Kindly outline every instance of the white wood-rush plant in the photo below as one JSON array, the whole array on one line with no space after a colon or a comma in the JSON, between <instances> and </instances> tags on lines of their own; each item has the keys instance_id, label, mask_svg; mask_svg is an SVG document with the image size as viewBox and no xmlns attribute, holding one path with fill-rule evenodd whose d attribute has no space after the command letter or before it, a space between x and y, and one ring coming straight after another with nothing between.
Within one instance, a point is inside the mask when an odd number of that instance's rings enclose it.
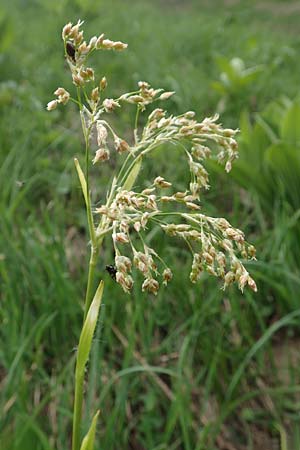
<instances>
[{"instance_id":1,"label":"white wood-rush plant","mask_svg":"<svg viewBox=\"0 0 300 450\"><path fill-rule=\"evenodd\" d=\"M57 97L48 103L46 108L50 111L71 101L78 106L85 146L83 164L74 159L85 203L90 245L90 258L83 316L83 324L76 357L72 445L72 450L92 450L94 446L96 423L99 412L95 414L88 432L82 441L81 430L84 396L84 378L102 298L104 285L98 278L96 265L101 253L101 247L104 239L112 239L115 255L115 265L110 268L117 283L128 293L132 288L134 281L132 274L135 269L145 278L140 289L156 295L161 284L166 285L172 280L172 271L156 250L147 246L145 237L151 223L168 235L183 239L191 253L191 268L190 279L192 283L197 282L204 271L221 279L224 287L236 282L241 290L247 285L256 292L256 285L241 261L255 257L255 249L245 241L243 232L231 226L226 219L207 216L202 210L200 204L200 193L209 188L209 177L204 162L209 158L215 158L230 172L232 163L237 157L236 130L223 128L218 122L218 116L197 120L192 110L177 116L168 114L160 105L175 93L153 88L148 82L139 81L136 91L122 94L117 98L106 98L107 81L105 77L98 79L92 68L87 65L90 55L95 52L108 50L123 51L128 47L126 43L106 39L103 34L91 38L88 43L84 39L82 28L83 21L73 25L69 23L64 26L62 33L65 57L71 72L74 95L61 86L53 94ZM149 155L158 147L167 152L172 152L171 144L180 148L190 175L190 181L183 192L174 190L171 183L160 174L142 190L135 189L141 166ZM117 169L112 175L106 197L97 201L97 208L93 206L91 198L90 171L92 165L98 165L100 175L110 157L115 159ZM136 116L131 139L124 140L114 128L110 119L115 111L128 104L136 108ZM148 107L151 111L144 122L144 128L139 125L140 116Z\"/></svg>"}]
</instances>

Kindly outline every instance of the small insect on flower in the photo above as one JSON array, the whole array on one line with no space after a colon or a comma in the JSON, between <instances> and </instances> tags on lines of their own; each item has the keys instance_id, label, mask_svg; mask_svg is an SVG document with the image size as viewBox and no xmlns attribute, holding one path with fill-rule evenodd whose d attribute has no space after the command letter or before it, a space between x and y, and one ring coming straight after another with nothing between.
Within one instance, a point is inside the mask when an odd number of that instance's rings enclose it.
<instances>
[{"instance_id":1,"label":"small insect on flower","mask_svg":"<svg viewBox=\"0 0 300 450\"><path fill-rule=\"evenodd\" d=\"M76 54L75 47L69 40L66 44L66 51L68 56L72 59L74 63L76 63L75 52Z\"/></svg>"},{"instance_id":2,"label":"small insect on flower","mask_svg":"<svg viewBox=\"0 0 300 450\"><path fill-rule=\"evenodd\" d=\"M116 276L117 270L115 266L113 265L106 265L105 269L106 269L107 273L108 272L112 279L116 281Z\"/></svg>"}]
</instances>

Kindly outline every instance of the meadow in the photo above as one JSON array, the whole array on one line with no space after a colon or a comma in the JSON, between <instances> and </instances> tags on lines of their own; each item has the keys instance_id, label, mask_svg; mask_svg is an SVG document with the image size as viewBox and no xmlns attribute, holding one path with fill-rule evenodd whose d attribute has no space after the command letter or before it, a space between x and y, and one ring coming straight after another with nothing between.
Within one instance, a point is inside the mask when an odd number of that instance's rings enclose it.
<instances>
[{"instance_id":1,"label":"meadow","mask_svg":"<svg viewBox=\"0 0 300 450\"><path fill-rule=\"evenodd\" d=\"M174 114L193 109L200 118L219 112L223 126L240 128L239 141L240 156L229 176L218 164L210 163L211 189L201 197L203 210L212 216L225 217L235 226L245 231L247 239L257 247L257 260L247 265L258 285L257 294L246 289L243 295L234 285L223 292L221 283L205 275L195 286L189 282L190 255L180 241L170 241L152 231L147 237L170 262L174 272L173 281L155 297L141 292L137 286L130 295L124 293L104 269L113 262L113 248L106 242L97 272L105 281L105 294L90 358L85 427L90 423L90 410L101 409L97 432L97 450L294 450L300 449L300 375L299 370L300 314L300 224L300 112L299 79L300 70L299 5L293 1L223 0L115 0L111 2L84 0L54 2L50 0L3 0L0 6L0 297L1 337L0 360L0 450L63 450L70 448L72 413L74 364L81 325L89 253L84 205L73 161L74 156L82 158L83 141L75 107L46 112L46 105L57 86L71 86L61 44L61 28L69 21L85 20L89 36L102 33L130 44L127 52L117 55L109 52L94 59L95 68L107 78L110 97L132 89L140 79L177 94L169 100L168 109ZM180 190L185 182L179 155L175 150L173 160L168 160L158 150L141 174L146 184L158 170ZM104 195L110 175L94 169L92 176L98 198ZM134 121L134 112L125 107L118 115L117 127L125 134Z\"/></svg>"}]
</instances>

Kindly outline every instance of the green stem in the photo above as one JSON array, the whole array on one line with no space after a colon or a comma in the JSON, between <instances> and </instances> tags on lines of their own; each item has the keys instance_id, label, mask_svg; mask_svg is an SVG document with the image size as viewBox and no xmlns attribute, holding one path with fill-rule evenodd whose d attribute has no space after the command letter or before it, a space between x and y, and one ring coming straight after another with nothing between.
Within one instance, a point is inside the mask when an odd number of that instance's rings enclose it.
<instances>
[{"instance_id":1,"label":"green stem","mask_svg":"<svg viewBox=\"0 0 300 450\"><path fill-rule=\"evenodd\" d=\"M78 374L77 369L77 364L76 362L75 379L75 393L74 404L73 423L72 446L72 450L80 450L81 435L80 437L82 414L83 398L83 394L84 374Z\"/></svg>"},{"instance_id":2,"label":"green stem","mask_svg":"<svg viewBox=\"0 0 300 450\"><path fill-rule=\"evenodd\" d=\"M84 122L84 118L81 111L81 118L82 128L84 136L85 142L85 170L86 188L87 192L86 205L87 217L88 221L89 231L91 242L92 247L96 247L96 239L94 223L92 212L91 203L89 184L89 141L90 129L86 129L85 123Z\"/></svg>"},{"instance_id":3,"label":"green stem","mask_svg":"<svg viewBox=\"0 0 300 450\"><path fill-rule=\"evenodd\" d=\"M139 143L138 142L138 123L139 115L141 110L139 106L137 106L137 109L135 118L134 135L135 144Z\"/></svg>"},{"instance_id":4,"label":"green stem","mask_svg":"<svg viewBox=\"0 0 300 450\"><path fill-rule=\"evenodd\" d=\"M95 271L95 269L98 257L98 246L94 247L92 245L91 250L89 265L88 280L86 292L84 311L84 320L85 320L92 300L94 283Z\"/></svg>"},{"instance_id":5,"label":"green stem","mask_svg":"<svg viewBox=\"0 0 300 450\"><path fill-rule=\"evenodd\" d=\"M80 91L78 88L77 93L82 127L85 143L85 168L86 188L87 192L86 199L86 208L91 246L91 254L89 264L88 279L86 291L84 311L84 321L85 321L93 296L95 269L98 257L98 253L101 242L99 239L97 240L96 235L92 211L89 187L89 137L90 129L86 127L85 121L83 115ZM78 362L76 359L75 380L75 392L74 401L73 420L72 443L72 450L80 450L81 440L81 432L82 414L84 394L83 386L84 382L84 373L78 371Z\"/></svg>"},{"instance_id":6,"label":"green stem","mask_svg":"<svg viewBox=\"0 0 300 450\"><path fill-rule=\"evenodd\" d=\"M84 377L84 373L79 373L77 367L77 362L76 360L75 379L75 395L74 399L73 422L72 449L73 450L80 450L81 427L82 417L83 401L84 397L83 392ZM91 249L91 253L89 265L88 280L86 292L85 304L84 317L84 321L85 321L92 299L94 283L96 262L97 264L99 246L94 247L92 245ZM99 241L99 245L100 245L102 241Z\"/></svg>"}]
</instances>

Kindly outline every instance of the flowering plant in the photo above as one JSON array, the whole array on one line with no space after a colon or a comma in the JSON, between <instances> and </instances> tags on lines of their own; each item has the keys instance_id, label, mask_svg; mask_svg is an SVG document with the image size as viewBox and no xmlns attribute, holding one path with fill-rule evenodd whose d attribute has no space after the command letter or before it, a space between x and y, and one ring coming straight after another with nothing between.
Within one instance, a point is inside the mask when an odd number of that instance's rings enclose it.
<instances>
[{"instance_id":1,"label":"flowering plant","mask_svg":"<svg viewBox=\"0 0 300 450\"><path fill-rule=\"evenodd\" d=\"M257 286L240 260L255 258L255 249L245 241L243 232L231 226L226 219L206 216L200 209L200 192L209 188L209 176L204 162L211 157L224 164L227 172L238 155L235 137L237 130L225 129L218 122L218 115L197 122L193 110L177 116L169 115L162 107L152 108L157 103L168 99L175 93L152 88L148 82L140 81L135 91L123 94L117 98L106 98L107 79L103 77L98 81L93 69L87 65L88 58L94 52L100 50L124 51L128 44L107 39L102 35L92 37L88 43L83 39L82 22L73 25L69 22L63 29L62 34L66 60L69 66L76 91L76 98L61 86L54 92L56 99L49 102L46 108L50 111L71 101L78 105L85 144L85 166L83 171L77 158L75 163L85 201L91 248L91 252L84 310L84 322L78 347L75 377L75 391L72 450L92 449L98 412L94 417L90 429L82 442L80 429L83 403L83 386L85 366L88 359L103 292L103 281L99 285L94 295L95 269L103 239L111 235L115 256L115 266L109 266L109 271L125 292L130 292L134 283L132 272L137 269L143 276L142 290L157 294L161 283L165 285L172 279L172 271L157 252L145 243L145 235L151 222L168 235L183 238L192 254L192 264L190 278L193 283L199 280L203 271L220 278L224 288L235 281L242 291L246 285L255 291ZM176 192L172 188L172 183L158 174L148 187L140 191L133 189L142 164L149 154L165 144L173 144L181 149L190 173L190 181L185 191ZM111 157L120 158L120 166L114 175L105 200L95 209L91 203L89 175L91 164L98 165L100 171ZM110 115L126 104L135 105L136 113L132 142L128 142L116 132L109 119ZM139 115L150 106L151 111L143 128L139 127Z\"/></svg>"}]
</instances>

